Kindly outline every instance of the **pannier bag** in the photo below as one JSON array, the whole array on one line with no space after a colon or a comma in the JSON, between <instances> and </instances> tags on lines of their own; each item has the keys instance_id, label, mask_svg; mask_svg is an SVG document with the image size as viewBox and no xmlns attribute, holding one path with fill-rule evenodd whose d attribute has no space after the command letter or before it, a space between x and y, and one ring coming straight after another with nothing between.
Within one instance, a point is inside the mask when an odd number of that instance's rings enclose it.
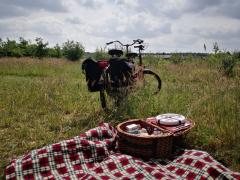
<instances>
[{"instance_id":1,"label":"pannier bag","mask_svg":"<svg viewBox=\"0 0 240 180\"><path fill-rule=\"evenodd\" d=\"M132 82L132 69L128 64L126 60L121 58L112 58L109 60L109 64L110 64L107 71L108 71L110 77L109 77L112 83L111 85L114 87L118 87L127 86L131 84Z\"/></svg>"},{"instance_id":2,"label":"pannier bag","mask_svg":"<svg viewBox=\"0 0 240 180\"><path fill-rule=\"evenodd\" d=\"M89 91L92 92L100 91L103 86L103 82L100 81L101 75L103 71L102 67L99 64L99 63L90 58L84 60L82 64L82 69L85 74L86 78L86 80L88 88Z\"/></svg>"}]
</instances>

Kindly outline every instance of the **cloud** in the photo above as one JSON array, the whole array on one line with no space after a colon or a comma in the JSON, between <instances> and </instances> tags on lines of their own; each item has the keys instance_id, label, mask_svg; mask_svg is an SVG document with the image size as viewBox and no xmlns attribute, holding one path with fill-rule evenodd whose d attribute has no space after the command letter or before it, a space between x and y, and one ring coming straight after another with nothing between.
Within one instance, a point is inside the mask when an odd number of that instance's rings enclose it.
<instances>
[{"instance_id":1,"label":"cloud","mask_svg":"<svg viewBox=\"0 0 240 180\"><path fill-rule=\"evenodd\" d=\"M202 12L202 15L209 16L226 16L232 18L240 19L240 10L239 12L240 6L240 1L234 0L210 0L212 1L206 0L200 0L202 1L194 0L188 0L186 3L185 11L193 13L200 12Z\"/></svg>"},{"instance_id":2,"label":"cloud","mask_svg":"<svg viewBox=\"0 0 240 180\"><path fill-rule=\"evenodd\" d=\"M126 42L132 41L132 39L141 38L149 43L148 51L202 51L203 42L210 47L214 41L221 43L221 47L232 49L238 48L240 41L240 7L240 1L236 0L200 0L134 0L52 0L48 1L32 0L0 0L1 11L0 12L0 37L4 38L8 37L17 39L22 36L28 39L35 39L35 37L42 37L51 44L66 42L67 39L81 41L88 51L92 51L99 47L103 46L105 42L117 39Z\"/></svg>"},{"instance_id":3,"label":"cloud","mask_svg":"<svg viewBox=\"0 0 240 180\"><path fill-rule=\"evenodd\" d=\"M199 36L206 38L218 40L224 40L235 39L239 39L240 35L240 29L236 30L229 30L225 31L220 29L215 31L208 31L200 29L192 29L192 32L196 33Z\"/></svg>"},{"instance_id":4,"label":"cloud","mask_svg":"<svg viewBox=\"0 0 240 180\"><path fill-rule=\"evenodd\" d=\"M0 2L1 11L0 12L0 18L15 17L27 15L27 11L24 10L24 8L16 6L8 5L9 4L4 4Z\"/></svg>"},{"instance_id":5,"label":"cloud","mask_svg":"<svg viewBox=\"0 0 240 180\"><path fill-rule=\"evenodd\" d=\"M103 1L101 0L81 0L77 1L80 5L85 7L90 8L96 9L97 8L101 8L102 4L103 6Z\"/></svg>"},{"instance_id":6,"label":"cloud","mask_svg":"<svg viewBox=\"0 0 240 180\"><path fill-rule=\"evenodd\" d=\"M240 1L236 1L230 0L228 1L227 1L221 4L222 5L218 7L215 12L220 15L227 16L231 18L240 19L240 10L239 12L240 6Z\"/></svg>"},{"instance_id":7,"label":"cloud","mask_svg":"<svg viewBox=\"0 0 240 180\"><path fill-rule=\"evenodd\" d=\"M223 0L210 0L212 1L206 0L200 0L202 1L196 0L187 0L185 3L186 7L182 9L192 12L196 12L203 11L203 10L208 8L211 7L220 6L218 5L222 4Z\"/></svg>"},{"instance_id":8,"label":"cloud","mask_svg":"<svg viewBox=\"0 0 240 180\"><path fill-rule=\"evenodd\" d=\"M142 14L138 14L134 15L131 17L124 19L121 14L119 17L111 18L106 21L101 27L99 27L97 31L94 31L90 32L91 35L100 37L113 38L115 39L116 37L121 38L127 38L131 39L142 38L152 38L163 34L167 34L171 33L171 24L169 23L159 23L151 22L148 17Z\"/></svg>"},{"instance_id":9,"label":"cloud","mask_svg":"<svg viewBox=\"0 0 240 180\"><path fill-rule=\"evenodd\" d=\"M83 23L83 21L78 17L69 17L65 19L65 22L68 23L79 25Z\"/></svg>"},{"instance_id":10,"label":"cloud","mask_svg":"<svg viewBox=\"0 0 240 180\"><path fill-rule=\"evenodd\" d=\"M43 1L37 0L1 0L0 3L1 10L0 13L0 18L12 17L17 16L24 16L30 14L34 11L45 10L43 11L52 12L65 12L67 11L67 7L64 5L62 0L53 0L49 1L41 0Z\"/></svg>"}]
</instances>

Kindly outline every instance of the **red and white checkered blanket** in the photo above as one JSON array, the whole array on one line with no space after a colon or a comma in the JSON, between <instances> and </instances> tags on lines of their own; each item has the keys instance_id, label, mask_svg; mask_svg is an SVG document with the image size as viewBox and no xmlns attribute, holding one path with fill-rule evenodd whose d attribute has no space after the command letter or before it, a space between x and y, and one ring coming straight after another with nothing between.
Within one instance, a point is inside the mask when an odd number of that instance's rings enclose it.
<instances>
[{"instance_id":1,"label":"red and white checkered blanket","mask_svg":"<svg viewBox=\"0 0 240 180\"><path fill-rule=\"evenodd\" d=\"M105 122L98 127L90 130L83 134L74 138L44 147L40 149L34 150L18 159L12 161L5 169L5 178L10 179L91 179L172 179L240 179L240 173L233 172L228 169L215 160L206 152L194 150L186 150L172 160L153 159L146 161L142 160L142 159L119 153L114 150L115 146L114 136L116 133L115 129Z\"/></svg>"}]
</instances>

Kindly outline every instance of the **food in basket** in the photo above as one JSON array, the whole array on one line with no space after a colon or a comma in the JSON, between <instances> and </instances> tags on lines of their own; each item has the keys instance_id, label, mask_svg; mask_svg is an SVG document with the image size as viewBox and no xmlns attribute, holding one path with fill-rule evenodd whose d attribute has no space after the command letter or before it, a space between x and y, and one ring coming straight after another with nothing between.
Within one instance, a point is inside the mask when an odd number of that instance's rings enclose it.
<instances>
[{"instance_id":1,"label":"food in basket","mask_svg":"<svg viewBox=\"0 0 240 180\"><path fill-rule=\"evenodd\" d=\"M147 130L145 128L141 128L140 131L140 133L147 133Z\"/></svg>"},{"instance_id":2,"label":"food in basket","mask_svg":"<svg viewBox=\"0 0 240 180\"><path fill-rule=\"evenodd\" d=\"M126 130L129 131L139 130L140 129L140 125L138 124L139 125L135 124L131 124L126 126Z\"/></svg>"},{"instance_id":3,"label":"food in basket","mask_svg":"<svg viewBox=\"0 0 240 180\"><path fill-rule=\"evenodd\" d=\"M130 134L142 137L146 137L163 136L164 134L164 137L167 133L162 131L157 128L151 128L147 127L147 129L143 127L142 128L140 124L131 124L126 126L126 132Z\"/></svg>"},{"instance_id":4,"label":"food in basket","mask_svg":"<svg viewBox=\"0 0 240 180\"><path fill-rule=\"evenodd\" d=\"M162 132L156 128L154 128L153 135L158 135L162 134Z\"/></svg>"},{"instance_id":5,"label":"food in basket","mask_svg":"<svg viewBox=\"0 0 240 180\"><path fill-rule=\"evenodd\" d=\"M128 133L133 134L140 134L140 131L138 130L133 130L131 131L127 131Z\"/></svg>"}]
</instances>

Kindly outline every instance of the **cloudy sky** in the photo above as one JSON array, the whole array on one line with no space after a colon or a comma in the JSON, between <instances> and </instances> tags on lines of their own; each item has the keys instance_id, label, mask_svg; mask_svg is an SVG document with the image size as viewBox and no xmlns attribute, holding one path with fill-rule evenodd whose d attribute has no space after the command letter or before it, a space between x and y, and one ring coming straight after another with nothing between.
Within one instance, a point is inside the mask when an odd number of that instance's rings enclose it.
<instances>
[{"instance_id":1,"label":"cloudy sky","mask_svg":"<svg viewBox=\"0 0 240 180\"><path fill-rule=\"evenodd\" d=\"M87 51L93 51L98 47L103 47L106 42L117 39L126 42L139 38L144 39L148 45L147 52L190 52L203 52L203 45L206 44L208 52L212 52L213 43L217 41L221 50L240 50L240 0L0 0L0 36L3 40L7 37L14 39L21 37L33 40L37 37L41 37L47 41L52 45L64 42L69 39L81 42Z\"/></svg>"}]
</instances>

